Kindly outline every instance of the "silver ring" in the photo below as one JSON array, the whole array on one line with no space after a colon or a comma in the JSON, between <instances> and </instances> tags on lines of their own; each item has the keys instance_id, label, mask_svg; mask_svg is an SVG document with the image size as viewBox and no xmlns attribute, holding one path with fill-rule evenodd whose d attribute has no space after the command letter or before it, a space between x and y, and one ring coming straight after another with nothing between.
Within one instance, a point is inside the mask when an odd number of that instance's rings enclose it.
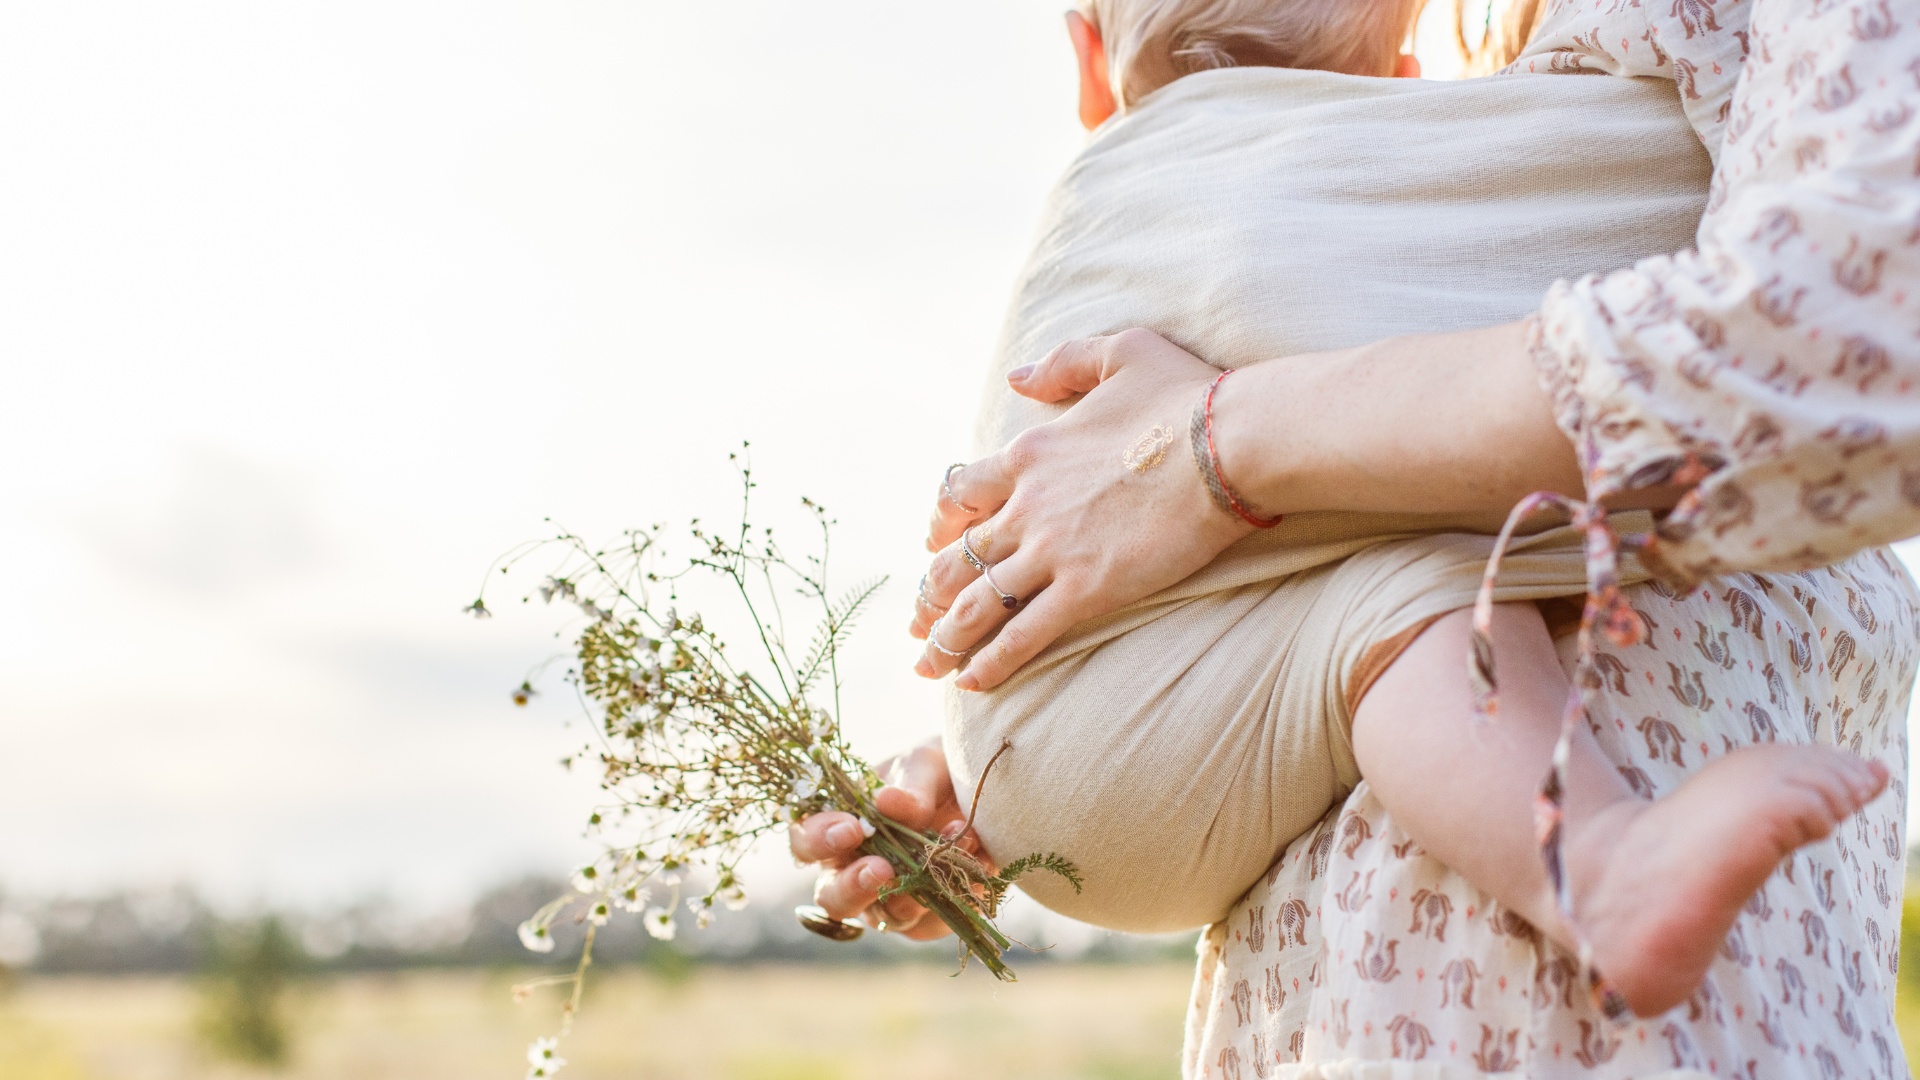
<instances>
[{"instance_id":1,"label":"silver ring","mask_svg":"<svg viewBox=\"0 0 1920 1080\"><path fill-rule=\"evenodd\" d=\"M982 575L991 589L999 596L1003 608L1010 611L1018 607L1020 602L1018 598L1000 589L991 577L990 571L983 568Z\"/></svg>"},{"instance_id":2,"label":"silver ring","mask_svg":"<svg viewBox=\"0 0 1920 1080\"><path fill-rule=\"evenodd\" d=\"M928 632L927 643L938 652L950 658L957 659L963 658L967 655L965 651L954 651L946 648L938 640L938 631L944 616L934 621Z\"/></svg>"},{"instance_id":3,"label":"silver ring","mask_svg":"<svg viewBox=\"0 0 1920 1080\"><path fill-rule=\"evenodd\" d=\"M946 498L967 515L976 515L978 511L966 505L957 498L950 485L951 476L954 470L965 468L966 463L957 463L949 466L943 478L943 488Z\"/></svg>"},{"instance_id":4,"label":"silver ring","mask_svg":"<svg viewBox=\"0 0 1920 1080\"><path fill-rule=\"evenodd\" d=\"M983 574L987 572L987 566L980 557L972 551L970 545L969 530L962 533L960 544L963 556L977 571Z\"/></svg>"},{"instance_id":5,"label":"silver ring","mask_svg":"<svg viewBox=\"0 0 1920 1080\"><path fill-rule=\"evenodd\" d=\"M943 615L950 609L941 607L935 604L926 596L925 591L928 576L924 575L920 580L917 596L919 602L939 615Z\"/></svg>"}]
</instances>

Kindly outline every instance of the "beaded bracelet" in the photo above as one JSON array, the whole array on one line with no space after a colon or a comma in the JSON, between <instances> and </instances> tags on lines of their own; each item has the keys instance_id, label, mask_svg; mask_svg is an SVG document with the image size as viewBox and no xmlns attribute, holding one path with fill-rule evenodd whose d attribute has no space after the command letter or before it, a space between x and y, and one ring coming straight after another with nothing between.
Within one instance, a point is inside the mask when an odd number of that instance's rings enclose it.
<instances>
[{"instance_id":1,"label":"beaded bracelet","mask_svg":"<svg viewBox=\"0 0 1920 1080\"><path fill-rule=\"evenodd\" d=\"M1190 434L1195 461L1212 500L1218 508L1257 528L1271 528L1281 523L1285 515L1277 515L1269 519L1262 519L1252 514L1225 480L1220 470L1211 427L1211 410L1215 392L1220 384L1235 369L1225 369L1213 380L1202 399L1196 405L1190 425Z\"/></svg>"}]
</instances>

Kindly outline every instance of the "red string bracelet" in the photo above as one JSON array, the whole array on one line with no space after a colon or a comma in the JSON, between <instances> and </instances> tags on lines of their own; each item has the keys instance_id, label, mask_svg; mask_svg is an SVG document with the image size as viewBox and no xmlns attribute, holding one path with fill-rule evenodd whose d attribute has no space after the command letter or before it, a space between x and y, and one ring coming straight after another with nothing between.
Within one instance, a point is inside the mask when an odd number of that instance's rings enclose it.
<instances>
[{"instance_id":1,"label":"red string bracelet","mask_svg":"<svg viewBox=\"0 0 1920 1080\"><path fill-rule=\"evenodd\" d=\"M1206 460L1202 469L1203 478L1216 504L1254 527L1263 529L1275 527L1283 521L1284 515L1276 515L1270 519L1261 519L1251 512L1227 483L1220 469L1212 431L1212 407L1214 395L1218 387L1234 369L1225 369L1210 384L1194 418L1193 431L1196 452L1204 444Z\"/></svg>"}]
</instances>

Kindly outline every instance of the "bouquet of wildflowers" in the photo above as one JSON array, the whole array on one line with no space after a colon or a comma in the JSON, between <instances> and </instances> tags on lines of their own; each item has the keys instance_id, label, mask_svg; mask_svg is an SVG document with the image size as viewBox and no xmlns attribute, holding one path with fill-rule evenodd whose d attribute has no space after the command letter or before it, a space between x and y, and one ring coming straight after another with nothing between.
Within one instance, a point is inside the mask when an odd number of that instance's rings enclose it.
<instances>
[{"instance_id":1,"label":"bouquet of wildflowers","mask_svg":"<svg viewBox=\"0 0 1920 1080\"><path fill-rule=\"evenodd\" d=\"M993 921L1009 886L1023 872L1044 868L1080 885L1072 865L1056 855L1028 855L993 874L948 837L912 829L879 815L872 800L882 781L850 748L834 718L839 706L838 648L884 579L867 582L834 599L827 589L828 521L822 507L803 499L823 532L821 554L796 565L781 552L770 531L751 528L743 501L741 525L724 537L693 523L694 556L665 568L659 529L626 532L611 547L599 548L570 533L524 545L495 564L502 573L537 552L559 553L558 564L537 591L543 601L572 603L585 617L572 644L568 676L589 706L595 741L582 754L596 763L608 802L593 813L587 827L608 837L606 852L574 874L576 892L554 899L520 927L521 942L537 953L554 949L553 926L566 916L584 924L585 940L575 973L516 986L518 998L540 985L571 984L573 993L563 1010L562 1035L578 1007L596 931L618 910L640 915L655 938L672 939L682 905L703 928L719 905L738 910L748 899L736 868L755 840L811 813L838 809L858 816L868 837L858 853L885 856L899 875L886 895L906 894L936 914L957 934L962 967L973 956L1003 981L1014 977L1000 955L1011 943ZM693 574L716 575L742 603L757 635L754 668L739 662L699 615L678 613L674 586ZM807 647L797 654L789 648L780 598L797 594L819 613ZM560 1065L555 1040L542 1039L530 1049L530 1078L549 1076ZM682 898L689 870L701 870L702 895ZM530 677L513 692L521 705L535 692ZM478 618L490 616L483 593L467 610ZM744 492L751 495L751 472L740 464Z\"/></svg>"}]
</instances>

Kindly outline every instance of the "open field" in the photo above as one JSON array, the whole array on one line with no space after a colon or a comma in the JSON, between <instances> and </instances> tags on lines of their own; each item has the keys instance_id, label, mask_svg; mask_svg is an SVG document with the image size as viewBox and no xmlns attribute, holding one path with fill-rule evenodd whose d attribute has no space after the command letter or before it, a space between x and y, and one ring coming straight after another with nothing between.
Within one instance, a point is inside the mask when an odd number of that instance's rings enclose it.
<instances>
[{"instance_id":1,"label":"open field","mask_svg":"<svg viewBox=\"0 0 1920 1080\"><path fill-rule=\"evenodd\" d=\"M953 981L932 967L821 968L817 967L705 968L677 978L636 970L600 971L582 1020L564 1048L570 1080L843 1080L992 1078L1067 1080L1155 1080L1176 1077L1182 1006L1191 972L1183 963L1136 966L1032 966L1013 987L970 975ZM196 995L186 980L159 978L29 980L0 1002L0 1077L12 1080L250 1080L273 1074L299 1080L476 1080L520 1077L525 1044L548 1031L558 1011L552 996L513 1006L507 973L416 972L330 979L305 988L297 1009L296 1058L284 1073L268 1074L211 1059L193 1038ZM1910 1059L1920 1042L1920 1002L1908 993L1900 1001L1900 1020Z\"/></svg>"},{"instance_id":2,"label":"open field","mask_svg":"<svg viewBox=\"0 0 1920 1080\"><path fill-rule=\"evenodd\" d=\"M568 1080L842 1080L998 1078L1145 1080L1175 1077L1190 964L1139 966L1030 965L1016 985L1000 985L971 971L956 980L931 966L700 968L676 978L639 970L596 971L581 1020L563 1049ZM557 1023L557 995L546 993L520 1006L510 1002L511 973L412 972L334 978L303 989L296 1010L296 1056L283 1076L305 1080L473 1080L522 1076L525 1045ZM49 978L26 981L0 1003L0 1077L11 1080L234 1080L264 1074L211 1060L194 1039L197 996L186 980L149 978Z\"/></svg>"}]
</instances>

